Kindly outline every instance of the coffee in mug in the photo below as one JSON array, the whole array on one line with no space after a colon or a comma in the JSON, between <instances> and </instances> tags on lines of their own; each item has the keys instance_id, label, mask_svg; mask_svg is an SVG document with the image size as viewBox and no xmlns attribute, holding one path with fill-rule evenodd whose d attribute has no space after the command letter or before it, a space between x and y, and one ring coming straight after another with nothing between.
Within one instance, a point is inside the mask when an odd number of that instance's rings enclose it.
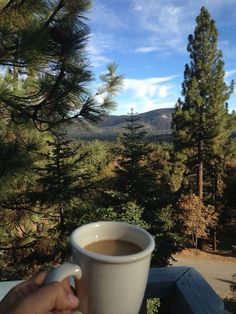
<instances>
[{"instance_id":1,"label":"coffee in mug","mask_svg":"<svg viewBox=\"0 0 236 314\"><path fill-rule=\"evenodd\" d=\"M94 242L84 247L84 249L95 253L112 256L121 256L135 254L141 251L143 249L142 248L135 244L128 241L126 241L117 239L115 240L106 240Z\"/></svg>"},{"instance_id":2,"label":"coffee in mug","mask_svg":"<svg viewBox=\"0 0 236 314\"><path fill-rule=\"evenodd\" d=\"M141 306L144 295L148 277L152 251L154 248L154 241L152 236L146 231L136 226L126 223L110 221L103 221L85 225L78 228L72 233L70 240L73 258L72 262L65 263L52 271L47 278L47 282L56 281L61 281L69 276L75 276L75 288L76 294L79 299L79 309L73 312L77 314L138 314Z\"/></svg>"}]
</instances>

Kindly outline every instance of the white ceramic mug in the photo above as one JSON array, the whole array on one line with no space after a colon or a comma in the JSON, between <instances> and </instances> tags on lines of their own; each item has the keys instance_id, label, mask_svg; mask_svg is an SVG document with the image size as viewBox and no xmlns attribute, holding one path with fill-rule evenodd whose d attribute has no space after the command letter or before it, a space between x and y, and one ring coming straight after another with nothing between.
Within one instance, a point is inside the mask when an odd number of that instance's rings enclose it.
<instances>
[{"instance_id":1,"label":"white ceramic mug","mask_svg":"<svg viewBox=\"0 0 236 314\"><path fill-rule=\"evenodd\" d=\"M79 299L80 305L78 311L72 313L93 314L138 314L141 306L147 282L152 252L154 248L154 241L152 236L146 231L136 226L120 222L104 222L91 223L78 228L71 235L70 242L72 249L73 262L63 264L51 272L48 277L47 282L60 281L69 276L73 276L77 278L76 283L76 293ZM95 253L84 249L84 247L97 241L108 240L114 240L119 239L133 243L137 245L141 248L140 252L134 254L121 256L112 256Z\"/></svg>"}]
</instances>

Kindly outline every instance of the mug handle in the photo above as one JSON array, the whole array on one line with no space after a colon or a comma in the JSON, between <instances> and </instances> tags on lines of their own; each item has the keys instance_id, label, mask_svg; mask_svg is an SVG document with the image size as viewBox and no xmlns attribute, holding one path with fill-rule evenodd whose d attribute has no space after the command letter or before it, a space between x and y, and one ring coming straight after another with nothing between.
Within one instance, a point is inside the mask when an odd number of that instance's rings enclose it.
<instances>
[{"instance_id":1,"label":"mug handle","mask_svg":"<svg viewBox=\"0 0 236 314\"><path fill-rule=\"evenodd\" d=\"M82 272L80 267L79 266L79 265L69 262L66 262L61 265L51 270L48 275L46 279L45 284L56 281L59 282L63 281L64 279L70 276L74 276L75 277L79 280L82 276ZM83 314L77 310L75 310L71 312L74 314Z\"/></svg>"}]
</instances>

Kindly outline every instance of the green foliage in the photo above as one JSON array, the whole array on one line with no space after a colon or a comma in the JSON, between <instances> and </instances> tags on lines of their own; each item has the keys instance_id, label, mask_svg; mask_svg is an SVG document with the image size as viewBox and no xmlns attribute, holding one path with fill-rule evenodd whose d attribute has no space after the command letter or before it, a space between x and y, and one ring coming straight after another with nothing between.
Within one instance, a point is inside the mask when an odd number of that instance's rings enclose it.
<instances>
[{"instance_id":1,"label":"green foliage","mask_svg":"<svg viewBox=\"0 0 236 314\"><path fill-rule=\"evenodd\" d=\"M111 207L97 208L96 207L92 210L88 212L85 212L84 216L82 217L83 223L89 223L95 221L120 221L136 225L142 228L147 229L151 226L142 219L143 209L134 202L127 202L122 205L122 211L121 213L117 212L115 208Z\"/></svg>"},{"instance_id":2,"label":"green foliage","mask_svg":"<svg viewBox=\"0 0 236 314\"><path fill-rule=\"evenodd\" d=\"M160 299L156 298L151 298L153 299L148 299L147 302L147 314L155 314L159 313L159 312L158 308L159 310L161 304L160 302Z\"/></svg>"},{"instance_id":3,"label":"green foliage","mask_svg":"<svg viewBox=\"0 0 236 314\"><path fill-rule=\"evenodd\" d=\"M0 62L6 74L0 82L0 102L2 110L11 116L14 121L22 123L32 120L38 129L45 130L58 123L80 117L78 121L83 124L85 120L90 121L96 121L114 107L113 95L117 94L122 85L122 76L116 76L117 64L108 65L107 72L101 77L103 85L93 96L87 85L92 81L92 74L89 68L86 49L90 32L89 28L86 24L86 15L91 5L91 0L83 1L37 1L11 1L6 4L2 3L0 9L1 54ZM103 96L102 104L98 102L96 96Z\"/></svg>"},{"instance_id":4,"label":"green foliage","mask_svg":"<svg viewBox=\"0 0 236 314\"><path fill-rule=\"evenodd\" d=\"M151 224L151 233L155 235L155 242L156 244L152 261L154 265L161 266L166 266L170 264L170 260L172 255L177 252L181 250L184 246L185 241L180 231L180 226L176 218L176 210L170 205L163 208L153 213Z\"/></svg>"},{"instance_id":5,"label":"green foliage","mask_svg":"<svg viewBox=\"0 0 236 314\"><path fill-rule=\"evenodd\" d=\"M118 216L115 210L111 207L107 207L105 208L96 208L84 217L82 218L86 218L85 220L87 223L99 221L116 221L118 220Z\"/></svg>"},{"instance_id":6,"label":"green foliage","mask_svg":"<svg viewBox=\"0 0 236 314\"><path fill-rule=\"evenodd\" d=\"M11 196L15 195L17 187L23 184L22 183L26 178L34 164L37 159L37 153L40 148L42 144L42 141L37 133L28 125L28 129L24 127L11 125L2 119L1 118L0 127L1 132L0 136L0 199L5 200Z\"/></svg>"},{"instance_id":7,"label":"green foliage","mask_svg":"<svg viewBox=\"0 0 236 314\"><path fill-rule=\"evenodd\" d=\"M173 145L165 143L159 144L151 145L152 149L148 163L152 171L155 175L156 182L155 191L155 206L158 205L158 209L164 207L170 204L175 204L178 197L179 191L182 184L183 179L183 175L185 168L181 159L177 157L173 150Z\"/></svg>"},{"instance_id":8,"label":"green foliage","mask_svg":"<svg viewBox=\"0 0 236 314\"><path fill-rule=\"evenodd\" d=\"M121 216L119 220L120 220L127 223L133 224L145 229L149 229L150 227L150 226L147 222L142 219L143 211L144 213L144 208L141 207L136 204L136 202L127 202L127 203L122 205L122 211Z\"/></svg>"},{"instance_id":9,"label":"green foliage","mask_svg":"<svg viewBox=\"0 0 236 314\"><path fill-rule=\"evenodd\" d=\"M145 133L136 115L132 111L124 128L125 130L113 152L115 160L113 174L113 176L106 180L104 184L104 192L100 195L104 196L97 201L103 203L103 208L109 208L109 214L117 213L115 219L138 225L149 230L155 236L156 248L153 259L154 265L162 266L167 265L172 254L178 251L181 245L182 238L179 233L178 227L175 222L175 209L168 204L175 202L176 198L171 191L172 181L172 172L173 165L171 161L172 149L171 145L150 145L145 142Z\"/></svg>"},{"instance_id":10,"label":"green foliage","mask_svg":"<svg viewBox=\"0 0 236 314\"><path fill-rule=\"evenodd\" d=\"M148 193L152 191L155 178L148 165L148 156L152 150L144 140L146 132L143 130L143 126L139 122L139 118L131 111L130 115L127 119L127 124L124 128L125 130L118 141L118 145L115 151L117 157L116 166L114 170L115 176L115 190L121 193L123 197L127 196L127 201L131 200L135 201L142 206L145 206Z\"/></svg>"},{"instance_id":11,"label":"green foliage","mask_svg":"<svg viewBox=\"0 0 236 314\"><path fill-rule=\"evenodd\" d=\"M117 212L119 218L124 220L136 222L140 225L142 217L142 212L144 212L153 190L153 182L155 182L155 178L148 166L147 160L150 149L143 139L145 135L142 125L139 124L136 115L132 112L127 120L127 124L124 128L124 132L121 136L113 152L114 157L115 159L113 171L113 175L105 183L103 196L104 196L103 203L112 208Z\"/></svg>"}]
</instances>

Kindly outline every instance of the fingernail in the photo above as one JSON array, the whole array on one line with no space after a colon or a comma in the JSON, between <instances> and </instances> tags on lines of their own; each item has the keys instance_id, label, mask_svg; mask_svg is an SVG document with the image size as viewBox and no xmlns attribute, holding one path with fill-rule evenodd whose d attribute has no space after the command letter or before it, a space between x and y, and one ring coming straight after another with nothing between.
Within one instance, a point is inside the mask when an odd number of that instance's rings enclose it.
<instances>
[{"instance_id":1,"label":"fingernail","mask_svg":"<svg viewBox=\"0 0 236 314\"><path fill-rule=\"evenodd\" d=\"M74 295L70 293L68 295L68 300L71 305L78 305L78 298Z\"/></svg>"}]
</instances>

